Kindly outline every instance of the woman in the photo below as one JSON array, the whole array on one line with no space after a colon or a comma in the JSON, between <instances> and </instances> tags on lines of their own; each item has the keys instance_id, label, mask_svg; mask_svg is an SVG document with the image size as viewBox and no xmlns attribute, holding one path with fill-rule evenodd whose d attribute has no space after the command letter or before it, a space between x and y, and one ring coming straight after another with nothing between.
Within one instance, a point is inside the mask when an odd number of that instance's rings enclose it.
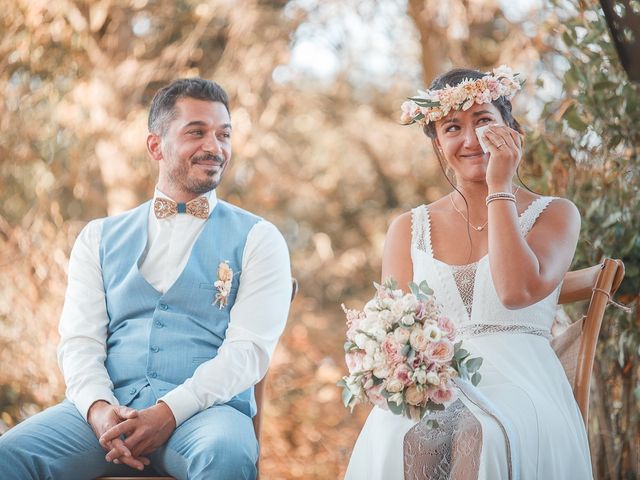
<instances>
[{"instance_id":1,"label":"woman","mask_svg":"<svg viewBox=\"0 0 640 480\"><path fill-rule=\"evenodd\" d=\"M397 217L389 227L383 257L382 278L394 277L401 286L426 280L449 318L455 323L468 351L484 359L478 388L459 381L458 400L436 417L439 427L427 429L425 420L417 423L374 406L356 443L347 472L346 479L386 480L407 478L498 479L592 479L586 431L565 374L548 340L562 280L571 263L580 229L580 215L569 200L539 196L512 184L522 157L523 140L519 123L512 117L510 100L520 87L517 77L505 66L486 74L468 69L455 69L434 80L429 90L403 105L403 123L421 123L453 188L451 192L428 206L422 205ZM488 126L478 138L475 129Z\"/></svg>"}]
</instances>

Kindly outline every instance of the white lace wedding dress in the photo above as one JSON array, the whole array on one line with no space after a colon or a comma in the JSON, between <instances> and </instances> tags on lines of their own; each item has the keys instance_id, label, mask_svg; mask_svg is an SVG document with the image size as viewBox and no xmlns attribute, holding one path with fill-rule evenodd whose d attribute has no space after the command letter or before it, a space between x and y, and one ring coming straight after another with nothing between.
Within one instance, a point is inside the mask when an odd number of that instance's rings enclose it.
<instances>
[{"instance_id":1,"label":"white lace wedding dress","mask_svg":"<svg viewBox=\"0 0 640 480\"><path fill-rule=\"evenodd\" d=\"M430 222L428 208L423 205L412 210L413 229L411 249L414 283L426 280L443 308L443 313L455 322L464 341L465 348L484 359L481 369L482 380L477 388L461 382L457 401L437 417L439 428L430 431L423 422L417 423L374 406L354 447L346 475L346 480L444 479L524 479L564 479L579 480L592 478L588 442L583 422L563 369L548 341L560 287L543 300L520 310L508 310L499 301L492 279L487 255L474 264L459 266L449 265L434 258L430 238ZM524 237L553 198L542 197L535 200L520 216L521 231Z\"/></svg>"}]
</instances>

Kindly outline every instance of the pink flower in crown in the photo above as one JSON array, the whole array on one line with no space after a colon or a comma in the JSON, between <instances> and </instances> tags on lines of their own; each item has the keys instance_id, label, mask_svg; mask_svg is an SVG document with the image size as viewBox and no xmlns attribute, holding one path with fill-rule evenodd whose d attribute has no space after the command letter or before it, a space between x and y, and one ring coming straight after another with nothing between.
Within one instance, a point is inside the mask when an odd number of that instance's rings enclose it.
<instances>
[{"instance_id":1,"label":"pink flower in crown","mask_svg":"<svg viewBox=\"0 0 640 480\"><path fill-rule=\"evenodd\" d=\"M500 78L499 80L500 84L507 87L511 87L513 83L511 79L507 78Z\"/></svg>"},{"instance_id":2,"label":"pink flower in crown","mask_svg":"<svg viewBox=\"0 0 640 480\"><path fill-rule=\"evenodd\" d=\"M467 80L462 83L463 87L462 88L463 92L464 90L465 98L472 96L477 88L476 83L476 81L472 80Z\"/></svg>"},{"instance_id":3,"label":"pink flower in crown","mask_svg":"<svg viewBox=\"0 0 640 480\"><path fill-rule=\"evenodd\" d=\"M498 80L493 77L486 77L486 86L492 96L497 95L499 84Z\"/></svg>"},{"instance_id":4,"label":"pink flower in crown","mask_svg":"<svg viewBox=\"0 0 640 480\"><path fill-rule=\"evenodd\" d=\"M454 323L447 317L438 317L438 326L442 332L442 335L446 337L451 341L455 341L456 332L456 328Z\"/></svg>"},{"instance_id":5,"label":"pink flower in crown","mask_svg":"<svg viewBox=\"0 0 640 480\"><path fill-rule=\"evenodd\" d=\"M437 92L438 93L438 97L435 101L439 101L441 105L450 105L452 100L451 90L446 88L441 90L437 90L433 93Z\"/></svg>"},{"instance_id":6,"label":"pink flower in crown","mask_svg":"<svg viewBox=\"0 0 640 480\"><path fill-rule=\"evenodd\" d=\"M484 104L489 103L492 101L491 91L490 93L489 89L487 89L480 91L476 96L476 103L480 104Z\"/></svg>"},{"instance_id":7,"label":"pink flower in crown","mask_svg":"<svg viewBox=\"0 0 640 480\"><path fill-rule=\"evenodd\" d=\"M428 115L425 116L432 122L438 121L446 115L442 110L433 108L435 109L430 109Z\"/></svg>"},{"instance_id":8,"label":"pink flower in crown","mask_svg":"<svg viewBox=\"0 0 640 480\"><path fill-rule=\"evenodd\" d=\"M506 65L503 64L496 68L492 69L493 76L500 78L501 77L513 78L514 74L512 69Z\"/></svg>"},{"instance_id":9,"label":"pink flower in crown","mask_svg":"<svg viewBox=\"0 0 640 480\"><path fill-rule=\"evenodd\" d=\"M411 122L412 120L420 111L418 105L413 101L409 100L404 102L401 107L401 123L405 124Z\"/></svg>"},{"instance_id":10,"label":"pink flower in crown","mask_svg":"<svg viewBox=\"0 0 640 480\"><path fill-rule=\"evenodd\" d=\"M429 343L425 351L425 356L428 360L437 364L445 364L451 361L453 357L454 351L454 346L448 339L444 338L437 342Z\"/></svg>"},{"instance_id":11,"label":"pink flower in crown","mask_svg":"<svg viewBox=\"0 0 640 480\"><path fill-rule=\"evenodd\" d=\"M453 108L457 108L464 103L467 97L466 83L462 83L458 88L452 89L451 95L452 101L450 106Z\"/></svg>"}]
</instances>

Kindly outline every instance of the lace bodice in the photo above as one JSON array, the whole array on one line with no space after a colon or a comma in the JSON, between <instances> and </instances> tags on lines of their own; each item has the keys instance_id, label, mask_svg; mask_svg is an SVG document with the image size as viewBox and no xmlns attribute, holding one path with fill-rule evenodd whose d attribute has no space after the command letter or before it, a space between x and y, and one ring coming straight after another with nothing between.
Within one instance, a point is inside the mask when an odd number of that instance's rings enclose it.
<instances>
[{"instance_id":1,"label":"lace bodice","mask_svg":"<svg viewBox=\"0 0 640 480\"><path fill-rule=\"evenodd\" d=\"M464 326L466 330L472 331L473 324L487 324L498 325L497 329L508 330L515 326L526 326L545 334L549 331L552 324L560 287L537 303L518 310L509 310L502 305L497 295L491 274L487 255L474 263L466 265L449 265L434 257L431 242L431 225L428 206L422 205L412 210L412 242L411 249L414 283L426 280L444 309L444 314L450 318L459 326ZM552 197L540 197L532 202L519 217L521 235L526 236L540 215L553 199Z\"/></svg>"}]
</instances>

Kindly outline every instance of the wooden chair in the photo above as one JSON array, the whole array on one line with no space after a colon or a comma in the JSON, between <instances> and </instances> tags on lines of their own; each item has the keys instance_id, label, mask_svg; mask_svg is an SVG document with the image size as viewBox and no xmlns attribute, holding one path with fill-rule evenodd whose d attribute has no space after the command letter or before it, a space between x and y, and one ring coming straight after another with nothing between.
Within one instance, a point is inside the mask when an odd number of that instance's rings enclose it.
<instances>
[{"instance_id":1,"label":"wooden chair","mask_svg":"<svg viewBox=\"0 0 640 480\"><path fill-rule=\"evenodd\" d=\"M625 271L623 261L606 258L601 264L575 271L566 274L561 290L558 303L565 304L586 300L590 300L586 314L579 320L571 324L567 329L552 340L551 344L559 358L566 372L586 426L588 419L590 384L597 342L605 310L610 301L623 280Z\"/></svg>"},{"instance_id":2,"label":"wooden chair","mask_svg":"<svg viewBox=\"0 0 640 480\"><path fill-rule=\"evenodd\" d=\"M265 384L267 376L265 373L265 377L256 384L254 388L254 393L257 410L256 414L253 418L253 422L256 438L260 445L261 423L262 422L261 415L264 396ZM145 476L141 471L141 475L110 477L112 476L99 477L95 480L136 480L140 478L144 478L147 480L175 480L174 477L166 476ZM291 301L292 303L298 291L298 283L296 279L292 277L292 285ZM259 478L259 457L256 465L258 472L257 480Z\"/></svg>"}]
</instances>

